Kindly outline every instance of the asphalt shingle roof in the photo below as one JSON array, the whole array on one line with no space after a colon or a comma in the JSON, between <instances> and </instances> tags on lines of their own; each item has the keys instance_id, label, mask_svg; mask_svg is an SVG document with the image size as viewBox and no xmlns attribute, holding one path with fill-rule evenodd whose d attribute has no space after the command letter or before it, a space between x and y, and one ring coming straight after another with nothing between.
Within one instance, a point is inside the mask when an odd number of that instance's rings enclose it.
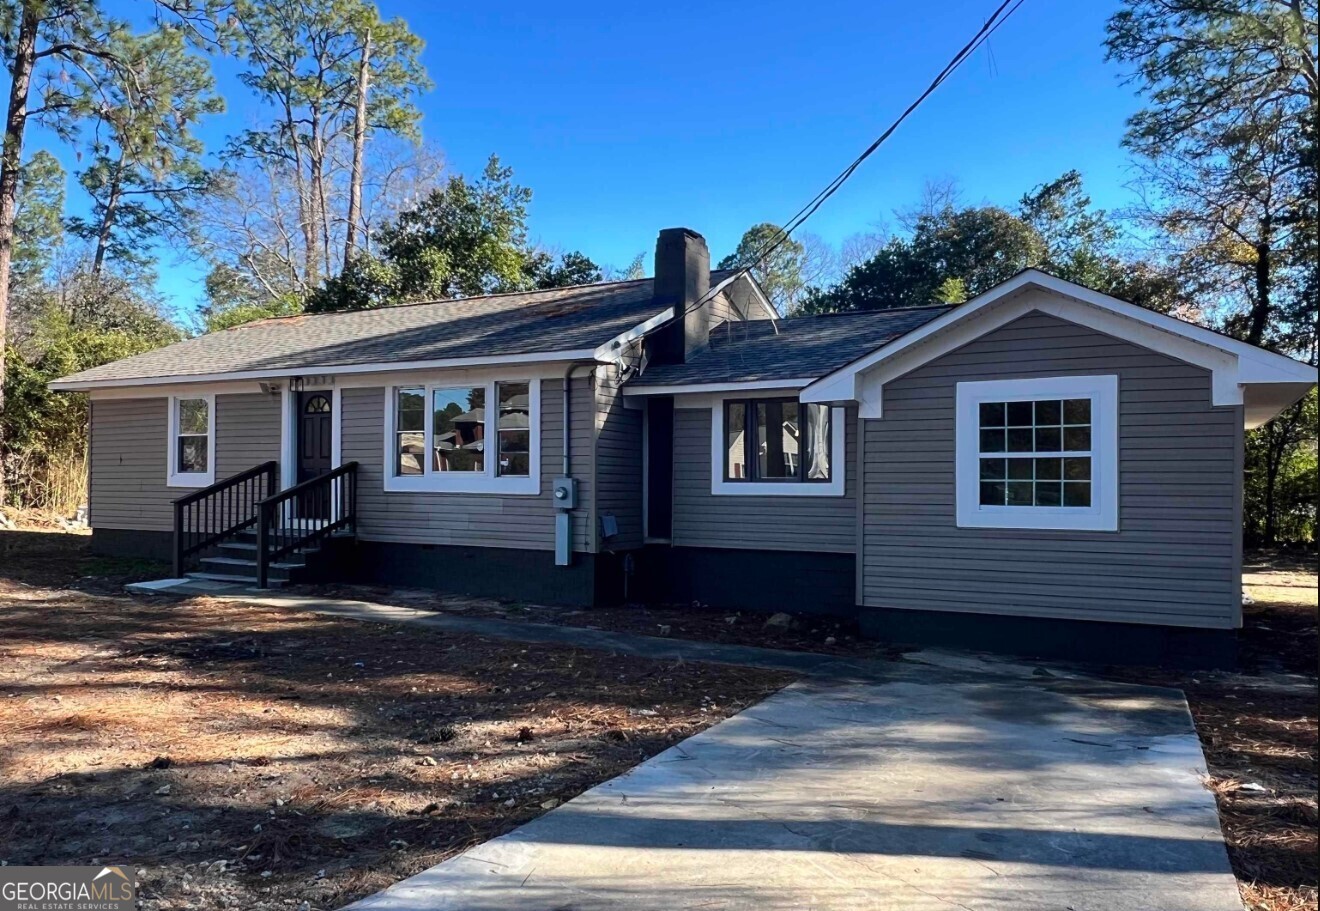
<instances>
[{"instance_id":1,"label":"asphalt shingle roof","mask_svg":"<svg viewBox=\"0 0 1320 911\"><path fill-rule=\"evenodd\" d=\"M59 382L112 383L128 380L285 370L296 371L329 367L593 349L664 310L654 302L651 278L548 290L487 296L342 313L312 314L265 320L197 337L65 377ZM712 272L712 284L728 276L729 272Z\"/></svg>"},{"instance_id":2,"label":"asphalt shingle roof","mask_svg":"<svg viewBox=\"0 0 1320 911\"><path fill-rule=\"evenodd\" d=\"M950 310L948 306L866 311L782 319L776 326L768 320L721 324L712 331L710 347L685 363L652 366L628 385L636 387L668 386L811 378L817 378L837 369Z\"/></svg>"}]
</instances>

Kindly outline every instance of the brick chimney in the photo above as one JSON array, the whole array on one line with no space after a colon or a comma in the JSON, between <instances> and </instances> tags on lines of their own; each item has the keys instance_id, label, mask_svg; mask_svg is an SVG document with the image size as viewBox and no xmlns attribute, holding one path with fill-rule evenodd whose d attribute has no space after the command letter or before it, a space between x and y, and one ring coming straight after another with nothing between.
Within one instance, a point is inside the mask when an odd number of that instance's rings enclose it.
<instances>
[{"instance_id":1,"label":"brick chimney","mask_svg":"<svg viewBox=\"0 0 1320 911\"><path fill-rule=\"evenodd\" d=\"M650 353L652 361L658 363L681 363L708 346L710 327L710 307L708 302L697 308L691 306L709 291L710 256L704 236L682 227L661 230L657 240L654 267L654 295L657 305L674 307L677 318L653 335Z\"/></svg>"}]
</instances>

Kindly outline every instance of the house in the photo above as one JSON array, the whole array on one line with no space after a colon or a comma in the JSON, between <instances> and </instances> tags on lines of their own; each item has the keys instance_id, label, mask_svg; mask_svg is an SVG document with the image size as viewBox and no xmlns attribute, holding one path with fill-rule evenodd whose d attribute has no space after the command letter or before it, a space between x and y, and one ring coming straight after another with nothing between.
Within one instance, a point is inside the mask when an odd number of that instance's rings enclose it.
<instances>
[{"instance_id":1,"label":"house","mask_svg":"<svg viewBox=\"0 0 1320 911\"><path fill-rule=\"evenodd\" d=\"M870 634L910 641L1009 647L1044 654L1224 660L1240 622L1243 435L1292 404L1316 382L1316 368L1030 269L963 305L781 319L745 274L710 270L705 240L685 228L660 232L652 279L262 321L196 338L60 379L52 387L91 393L90 519L97 551L160 556L219 579L260 574L267 585L299 574L578 605L642 599L855 616Z\"/></svg>"}]
</instances>

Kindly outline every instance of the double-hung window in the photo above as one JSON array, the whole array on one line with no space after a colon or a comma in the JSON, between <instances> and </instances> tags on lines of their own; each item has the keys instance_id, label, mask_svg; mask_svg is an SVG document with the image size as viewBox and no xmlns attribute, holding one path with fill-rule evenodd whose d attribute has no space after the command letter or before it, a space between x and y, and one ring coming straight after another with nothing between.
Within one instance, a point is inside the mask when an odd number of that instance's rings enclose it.
<instances>
[{"instance_id":1,"label":"double-hung window","mask_svg":"<svg viewBox=\"0 0 1320 911\"><path fill-rule=\"evenodd\" d=\"M214 457L214 396L208 395L170 397L169 401L168 462L167 486L200 487L212 484L215 478Z\"/></svg>"},{"instance_id":2,"label":"double-hung window","mask_svg":"<svg viewBox=\"0 0 1320 911\"><path fill-rule=\"evenodd\" d=\"M967 527L992 527L1093 530L1117 530L1117 377L1099 376L959 383L957 389L957 524Z\"/></svg>"},{"instance_id":3,"label":"double-hung window","mask_svg":"<svg viewBox=\"0 0 1320 911\"><path fill-rule=\"evenodd\" d=\"M423 490L525 494L539 494L539 383L524 381L497 381L474 384L444 382L394 386L387 389L387 490Z\"/></svg>"},{"instance_id":4,"label":"double-hung window","mask_svg":"<svg viewBox=\"0 0 1320 911\"><path fill-rule=\"evenodd\" d=\"M712 492L721 495L751 494L840 495L843 489L843 410L824 405L800 403L796 398L750 398L726 400L712 412Z\"/></svg>"}]
</instances>

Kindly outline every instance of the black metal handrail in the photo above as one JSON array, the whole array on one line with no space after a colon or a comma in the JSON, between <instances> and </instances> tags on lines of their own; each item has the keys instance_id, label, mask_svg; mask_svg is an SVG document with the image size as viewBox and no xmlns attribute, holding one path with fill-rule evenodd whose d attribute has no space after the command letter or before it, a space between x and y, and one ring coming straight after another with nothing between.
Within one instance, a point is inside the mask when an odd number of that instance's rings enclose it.
<instances>
[{"instance_id":1,"label":"black metal handrail","mask_svg":"<svg viewBox=\"0 0 1320 911\"><path fill-rule=\"evenodd\" d=\"M267 588L271 564L283 557L344 529L356 529L357 462L349 462L315 478L310 479L264 499L257 504L259 513L257 524L257 587Z\"/></svg>"},{"instance_id":2,"label":"black metal handrail","mask_svg":"<svg viewBox=\"0 0 1320 911\"><path fill-rule=\"evenodd\" d=\"M258 517L258 504L276 491L278 478L278 462L268 461L173 500L173 572L176 577L182 576L187 558L216 543L256 524Z\"/></svg>"}]
</instances>

